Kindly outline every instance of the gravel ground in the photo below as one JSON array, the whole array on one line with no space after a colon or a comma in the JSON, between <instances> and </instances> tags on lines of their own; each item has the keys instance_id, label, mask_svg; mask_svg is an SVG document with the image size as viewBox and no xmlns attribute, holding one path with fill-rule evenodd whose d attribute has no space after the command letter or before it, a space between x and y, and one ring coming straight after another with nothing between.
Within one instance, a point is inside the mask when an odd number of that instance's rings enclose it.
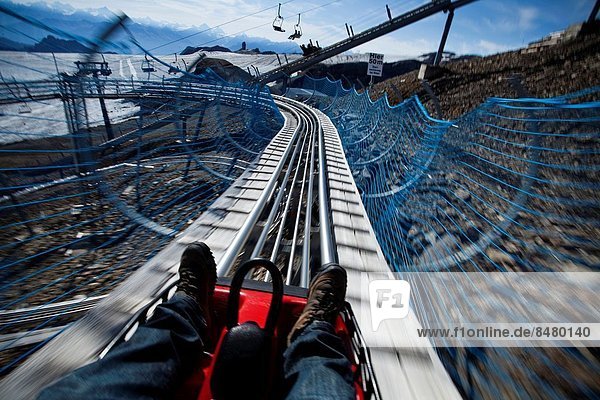
<instances>
[{"instance_id":1,"label":"gravel ground","mask_svg":"<svg viewBox=\"0 0 600 400\"><path fill-rule=\"evenodd\" d=\"M517 93L508 80L516 74L531 96L543 98L560 96L600 85L600 34L596 33L531 54L515 51L482 58L443 64L441 76L429 81L440 102L444 119L455 119L458 126L449 129L430 170L430 178L406 202L412 207L428 195L425 207L430 219L412 225L406 239L417 248L422 245L425 250L412 256L415 263L430 261L438 255L450 255L476 242L486 233L494 233L493 225L501 226L512 206L506 199L513 201L518 198L520 188L528 187L529 196L494 243L468 260L454 265L451 271L473 271L480 268L484 271L597 271L600 264L600 229L597 222L600 211L597 168L600 164L599 122L543 122L534 124L504 119L482 118L483 112L499 113L505 117L598 118L597 108L588 114L575 110L558 113L507 112L491 105L480 107L489 97L516 98ZM463 349L439 349L441 357L465 397L491 399L548 398L539 387L547 385L557 398L573 399L594 398L590 393L599 393L600 355L597 348ZM417 72L411 72L375 85L370 94L374 99L387 92L392 105L417 93L431 115L435 115L435 107L417 79ZM534 139L509 130L532 131L550 133ZM446 195L431 195L436 182L445 182ZM596 93L581 97L577 102L598 101L600 96ZM537 154L531 146L545 148ZM532 159L540 164L532 171ZM534 180L527 183L526 175L535 176ZM516 142L521 146L510 146L504 142ZM493 189L496 195L483 188Z\"/></svg>"},{"instance_id":2,"label":"gravel ground","mask_svg":"<svg viewBox=\"0 0 600 400\"><path fill-rule=\"evenodd\" d=\"M0 309L10 310L105 294L121 282L169 243L172 239L133 222L123 211L125 207L164 227L180 232L201 214L231 183L216 177L207 168L235 178L240 175L255 156L231 144L226 137L253 151L260 151L269 141L268 136L279 129L271 115L253 115L251 110L220 103L195 102L190 104L178 104L187 114L187 132L182 134L181 125L168 108L144 117L143 130L139 132L137 121L126 121L113 127L119 136L130 133L129 137L116 146L95 153L100 163L94 176L82 177L18 195L0 205L6 206L15 202L24 206L0 212L0 251L2 287L0 291ZM56 137L16 143L0 147L0 168L45 167L50 164L71 165L71 139ZM50 174L46 167L42 173L5 173L3 187L17 185L27 186L76 175L74 168L60 168ZM73 320L76 316L1 326L0 335L27 330L60 326ZM24 346L0 352L0 369L30 348ZM90 129L91 143L95 146L105 141L105 131L100 127ZM149 110L156 109L159 105L146 102L145 107Z\"/></svg>"},{"instance_id":3,"label":"gravel ground","mask_svg":"<svg viewBox=\"0 0 600 400\"><path fill-rule=\"evenodd\" d=\"M595 33L548 48L537 53L521 54L519 50L480 58L442 64L443 75L429 82L440 101L444 119L457 118L474 109L490 97L499 97L514 98L518 95L509 83L509 78L514 75L520 76L524 87L533 97L544 98L558 96L600 85L600 33ZM387 92L391 104L395 105L401 100L417 94L431 114L436 115L433 104L417 78L418 71L414 71L374 85L370 93L374 100Z\"/></svg>"}]
</instances>

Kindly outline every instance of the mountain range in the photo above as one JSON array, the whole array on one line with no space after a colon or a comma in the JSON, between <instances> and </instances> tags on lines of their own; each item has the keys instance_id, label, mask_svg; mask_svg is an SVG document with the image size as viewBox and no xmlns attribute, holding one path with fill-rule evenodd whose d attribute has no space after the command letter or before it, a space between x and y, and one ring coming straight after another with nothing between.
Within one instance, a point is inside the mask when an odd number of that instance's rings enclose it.
<instances>
[{"instance_id":1,"label":"mountain range","mask_svg":"<svg viewBox=\"0 0 600 400\"><path fill-rule=\"evenodd\" d=\"M246 42L249 48L259 48L264 51L289 52L290 42L273 42L266 39L242 35L225 37L224 32L218 29L212 29L206 24L187 28L161 23L148 19L129 20L125 23L127 28L144 49L150 50L154 49L157 54L179 53L188 46L196 47L208 44L222 46L232 49L240 49L242 42ZM105 7L96 9L80 10L59 2L48 4L40 2L26 5L6 1L2 1L1 6L19 15L36 20L52 28L81 37L80 43L97 38L116 18L114 13ZM60 35L30 25L4 13L0 13L0 50L32 51L32 46L38 46L50 34L56 36ZM140 54L140 50L131 44L127 35L122 30L114 36L112 45L101 50L127 54ZM64 52L72 52L67 45Z\"/></svg>"}]
</instances>

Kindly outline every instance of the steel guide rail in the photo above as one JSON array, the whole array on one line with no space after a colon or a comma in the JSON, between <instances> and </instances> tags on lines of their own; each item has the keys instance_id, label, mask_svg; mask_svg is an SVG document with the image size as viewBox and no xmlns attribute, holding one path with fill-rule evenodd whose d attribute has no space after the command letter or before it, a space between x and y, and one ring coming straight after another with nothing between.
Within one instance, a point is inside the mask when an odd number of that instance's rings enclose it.
<instances>
[{"instance_id":1,"label":"steel guide rail","mask_svg":"<svg viewBox=\"0 0 600 400\"><path fill-rule=\"evenodd\" d=\"M283 112L285 122L283 127L263 152L213 205L163 250L131 276L105 298L100 299L97 306L34 354L0 383L0 392L13 393L15 399L32 398L46 385L70 371L103 355L125 335L132 331L152 307L176 284L179 257L186 244L200 240L204 241L213 249L220 277L226 276L242 254L257 255L269 250L271 259L276 261L279 254L289 254L286 280L288 284L296 282L306 288L310 280L310 260L315 257L322 264L338 261L347 269L351 280L356 276L351 259L356 257L354 250L349 252L348 232L340 226L340 219L349 220L356 212L353 199L345 209L340 208L340 192L343 199L349 195L347 184L339 185L345 179L353 183L335 128L324 114L302 103L276 96L274 101ZM361 336L359 342L363 358L374 361L374 370L370 364L364 371L374 383L373 374L380 374L387 364L382 364L379 353L369 354L368 343ZM283 230L290 225L288 214L296 214L291 245L284 246ZM46 313L54 315L64 309L60 303L52 307L36 309L31 318L41 318ZM371 230L371 237L365 237L361 244L369 253L377 244ZM295 250L302 243L302 261L294 271ZM313 227L311 211L314 206L318 207L319 225ZM320 254L311 254L310 240L318 240ZM273 243L271 249L264 249L268 237ZM252 242L247 242L252 233L260 238ZM389 386L384 384L381 393L389 393ZM350 296L357 295L349 283ZM40 332L39 339L44 340L47 336ZM85 300L82 304L91 304L93 300ZM360 319L353 318L354 323L359 325ZM303 211L304 216L303 227L300 215ZM317 192L316 205L313 187Z\"/></svg>"},{"instance_id":2,"label":"steel guide rail","mask_svg":"<svg viewBox=\"0 0 600 400\"><path fill-rule=\"evenodd\" d=\"M171 80L163 82L118 80L111 79L105 80L98 80L87 78L80 78L76 81L81 83L81 90L77 94L84 98L129 99L174 98L195 100L199 98L213 99L218 98L236 104L255 104L264 109L274 109L275 105L269 92L255 87L232 87L225 84L209 84L196 82L189 80ZM65 95L60 92L60 85L73 83L60 80L27 82L27 91L23 89L25 83L14 83L8 82L0 83L0 105L9 104L33 102L54 99L63 99ZM101 87L101 95L97 92Z\"/></svg>"},{"instance_id":3,"label":"steel guide rail","mask_svg":"<svg viewBox=\"0 0 600 400\"><path fill-rule=\"evenodd\" d=\"M261 165L276 164L275 169L281 171L285 162L285 155L290 155L293 139L297 133L297 115L288 110L283 127L259 157L205 213L185 231L179 235L164 249L130 276L107 297L101 300L98 305L36 352L0 382L0 392L12 394L15 399L33 398L44 386L74 369L95 359L130 321L150 302L162 293L164 288L176 281L179 258L186 244L192 241L205 240L213 250L217 263L223 257L227 244L239 228L239 223L256 206L243 195L252 192L268 193L273 191L264 189L276 182L274 171L266 170L263 178L251 170ZM57 308L36 311L36 317L56 312ZM250 189L239 189L248 183L252 184ZM39 334L40 339L47 339Z\"/></svg>"},{"instance_id":4,"label":"steel guide rail","mask_svg":"<svg viewBox=\"0 0 600 400\"><path fill-rule=\"evenodd\" d=\"M51 318L62 313L78 313L88 311L106 296L102 296L98 298L92 298L75 301L68 301L31 308L5 311L0 314L0 324L5 325L13 325L43 319ZM288 109L300 123L299 130L307 128L312 129L315 122L314 116L304 110L297 110L282 103L282 108ZM304 137L302 152L307 154L306 158L311 157L311 163L309 181L309 188L312 189L312 180L314 173L314 153L312 149L314 139L312 133L308 141L310 148L304 149L307 136ZM277 240L270 258L275 259L279 251L284 224L283 220L277 231ZM303 262L303 268L301 272L302 280L302 286L306 287L308 282L308 257ZM305 200L306 217L304 234L310 233L310 212L312 204L308 205ZM306 160L299 157L297 164L291 191L298 178L298 173L301 163L306 164ZM291 269L294 259L290 256L287 281L290 282L294 273ZM310 250L309 241L303 239L303 255L306 256ZM270 223L265 224L263 231L268 233L274 218L270 218ZM290 192L286 201L285 213L289 211L291 196ZM303 201L299 201L296 213L299 217ZM265 199L270 196L274 190L264 190ZM277 174L273 173L271 183L275 183ZM279 201L283 198L284 190L280 190ZM261 249L258 243L255 249L256 255ZM286 174L288 178L292 170L291 165ZM296 231L299 231L299 223L295 223ZM38 341L44 340L43 336L38 336ZM20 336L27 336L27 332L22 332ZM309 189L307 199L312 197ZM22 341L14 344L16 346L23 344ZM252 224L248 222L248 227L252 229ZM259 214L258 207L254 213ZM124 168L127 164L119 164ZM298 153L298 147L293 153ZM114 169L115 165L107 168ZM306 171L303 176L306 177Z\"/></svg>"}]
</instances>

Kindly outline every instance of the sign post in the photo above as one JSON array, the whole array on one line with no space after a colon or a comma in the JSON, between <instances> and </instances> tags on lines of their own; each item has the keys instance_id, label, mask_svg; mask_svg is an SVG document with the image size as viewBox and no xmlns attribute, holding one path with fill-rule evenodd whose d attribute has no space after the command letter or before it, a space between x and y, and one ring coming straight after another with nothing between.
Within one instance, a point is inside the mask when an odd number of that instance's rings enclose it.
<instances>
[{"instance_id":1,"label":"sign post","mask_svg":"<svg viewBox=\"0 0 600 400\"><path fill-rule=\"evenodd\" d=\"M367 71L367 75L371 77L370 85L373 85L374 76L380 77L382 76L384 55L376 53L369 53L369 61Z\"/></svg>"}]
</instances>

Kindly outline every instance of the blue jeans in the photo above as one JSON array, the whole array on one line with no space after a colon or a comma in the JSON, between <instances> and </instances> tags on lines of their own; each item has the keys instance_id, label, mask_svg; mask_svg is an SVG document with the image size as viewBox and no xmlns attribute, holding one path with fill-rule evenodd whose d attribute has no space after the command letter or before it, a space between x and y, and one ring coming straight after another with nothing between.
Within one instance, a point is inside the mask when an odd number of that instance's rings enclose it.
<instances>
[{"instance_id":1,"label":"blue jeans","mask_svg":"<svg viewBox=\"0 0 600 400\"><path fill-rule=\"evenodd\" d=\"M120 343L103 358L74 371L42 391L38 399L47 400L84 399L88 400L143 399L170 399L193 370L204 347L203 337L206 333L206 323L196 302L188 296L178 292L169 301L158 306L150 320L139 328L129 341ZM296 400L324 399L339 400L355 400L355 394L350 363L345 355L344 346L330 324L317 320L307 327L292 343L284 354L284 385L289 390L286 398Z\"/></svg>"}]
</instances>

